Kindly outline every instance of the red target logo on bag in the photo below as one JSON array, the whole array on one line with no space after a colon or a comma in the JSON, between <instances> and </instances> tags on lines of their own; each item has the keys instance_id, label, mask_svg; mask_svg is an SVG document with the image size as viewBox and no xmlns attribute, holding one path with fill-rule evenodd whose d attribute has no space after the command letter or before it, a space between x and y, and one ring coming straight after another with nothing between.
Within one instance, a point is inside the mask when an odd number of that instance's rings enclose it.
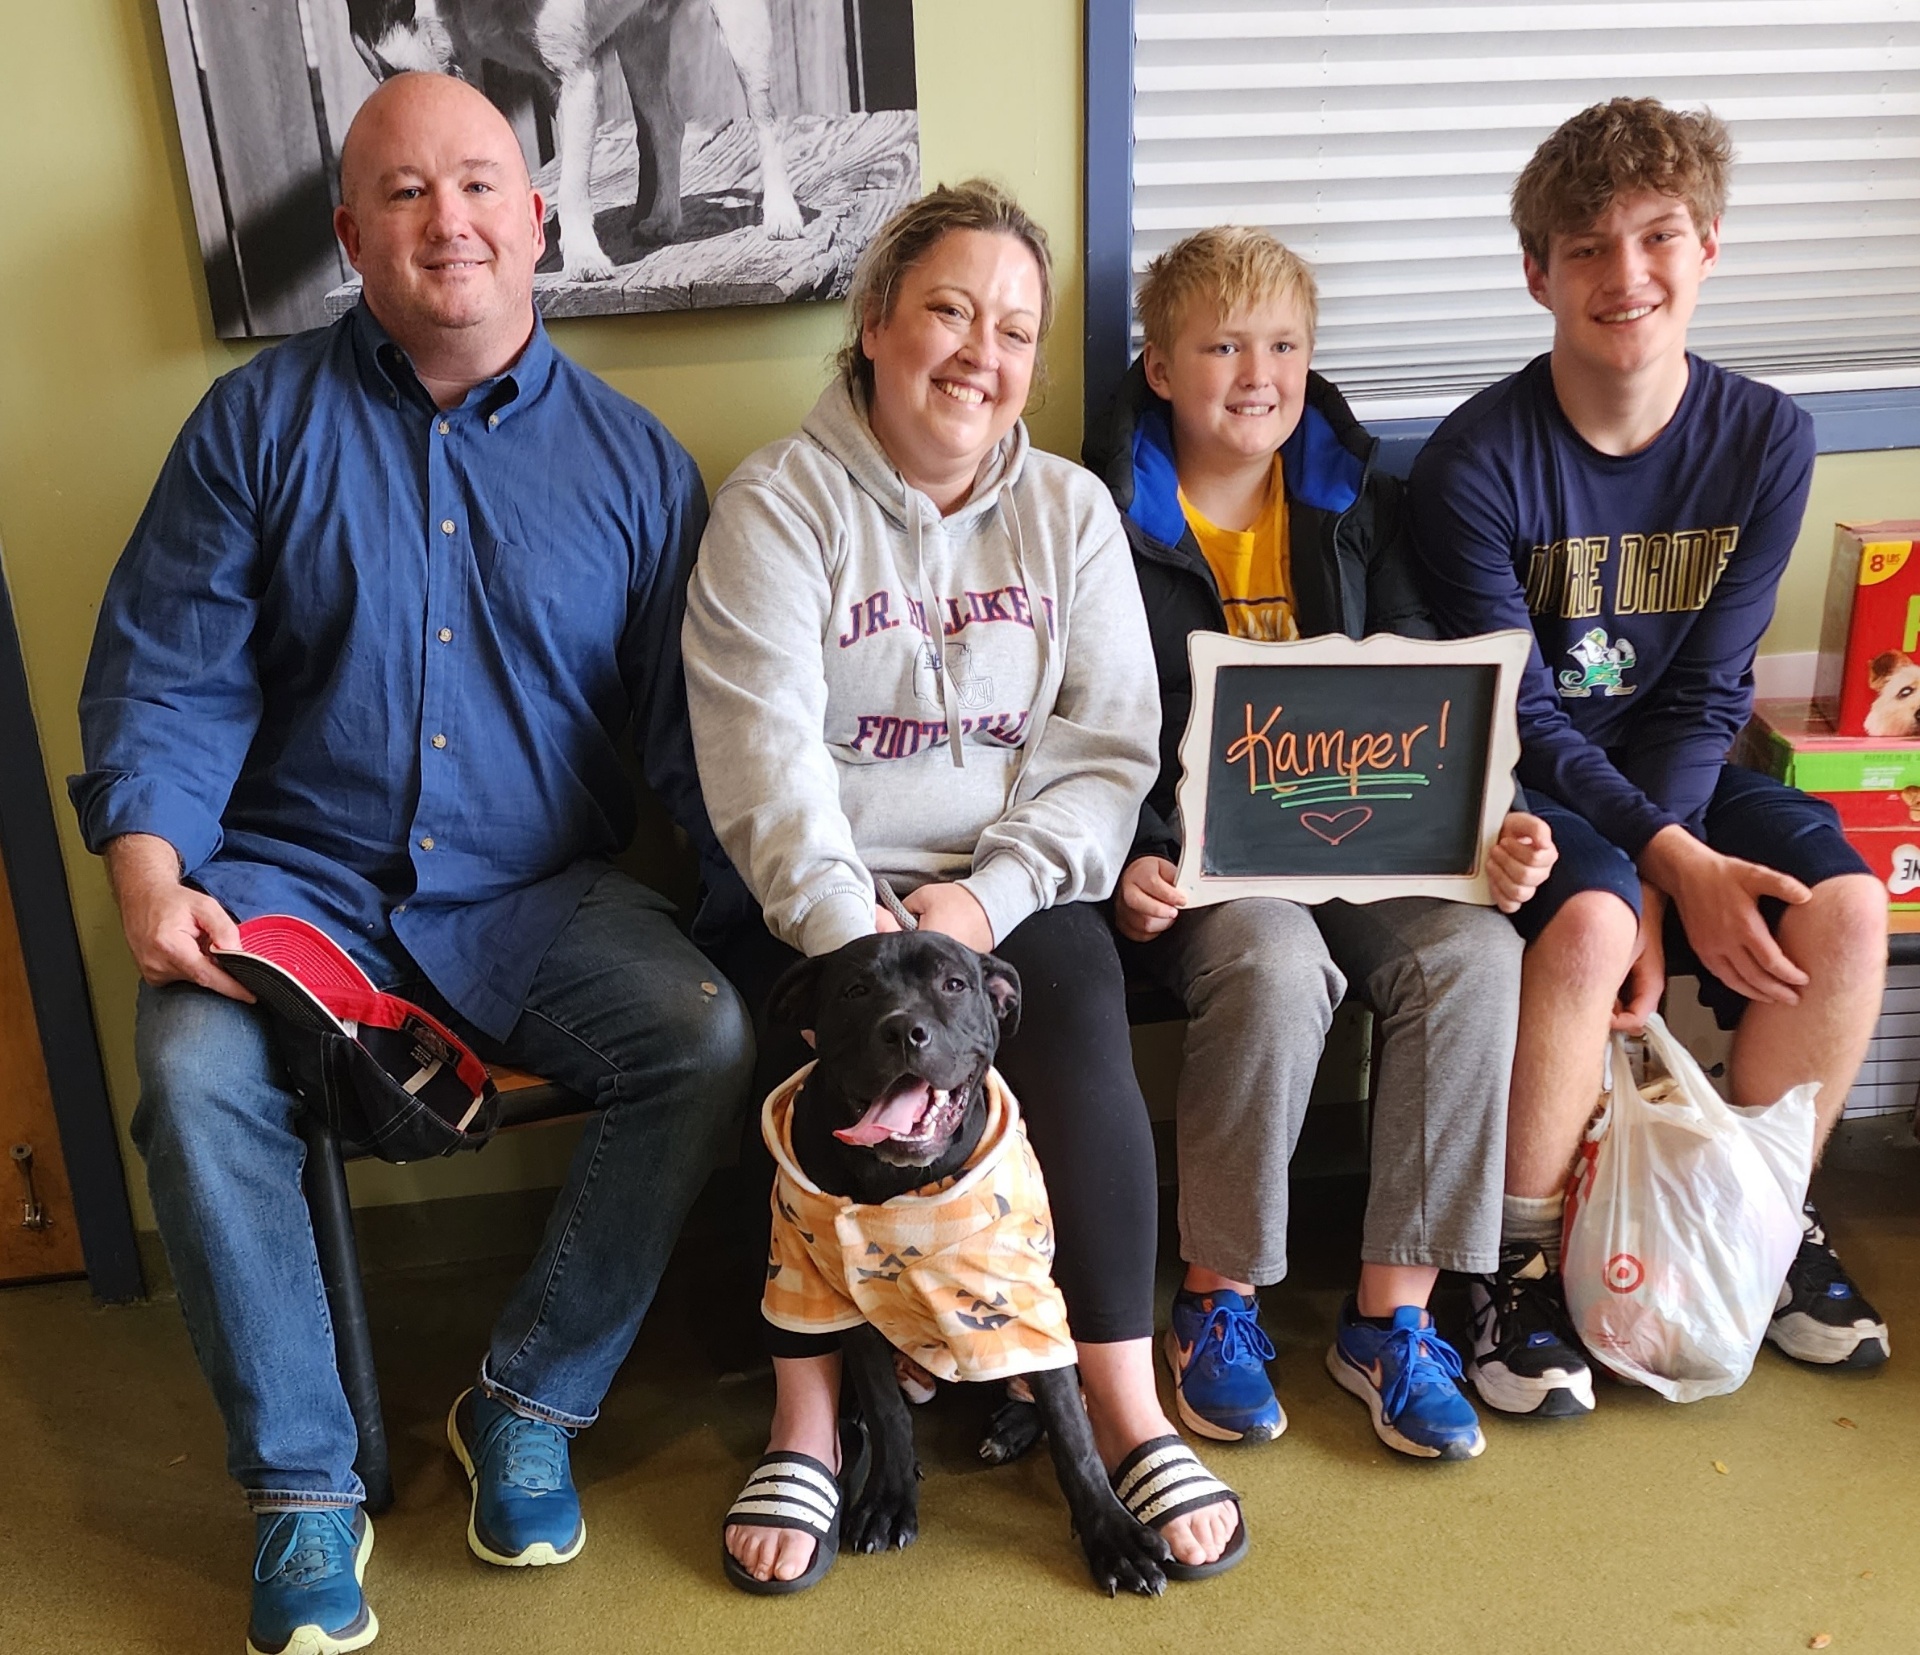
<instances>
[{"instance_id":1,"label":"red target logo on bag","mask_svg":"<svg viewBox=\"0 0 1920 1655\"><path fill-rule=\"evenodd\" d=\"M1631 1254L1622 1252L1614 1255L1608 1260L1604 1274L1605 1283L1612 1292L1619 1294L1629 1294L1637 1290L1645 1281L1645 1270L1640 1260Z\"/></svg>"}]
</instances>

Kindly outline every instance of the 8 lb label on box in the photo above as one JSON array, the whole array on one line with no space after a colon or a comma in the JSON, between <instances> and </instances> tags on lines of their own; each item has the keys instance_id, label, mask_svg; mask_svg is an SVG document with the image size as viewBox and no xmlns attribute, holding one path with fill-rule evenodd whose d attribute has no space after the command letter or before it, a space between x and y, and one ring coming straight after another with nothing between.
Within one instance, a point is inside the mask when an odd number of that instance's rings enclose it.
<instances>
[{"instance_id":1,"label":"8 lb label on box","mask_svg":"<svg viewBox=\"0 0 1920 1655\"><path fill-rule=\"evenodd\" d=\"M1823 619L1815 701L1833 718L1837 735L1920 742L1920 519L1838 525Z\"/></svg>"}]
</instances>

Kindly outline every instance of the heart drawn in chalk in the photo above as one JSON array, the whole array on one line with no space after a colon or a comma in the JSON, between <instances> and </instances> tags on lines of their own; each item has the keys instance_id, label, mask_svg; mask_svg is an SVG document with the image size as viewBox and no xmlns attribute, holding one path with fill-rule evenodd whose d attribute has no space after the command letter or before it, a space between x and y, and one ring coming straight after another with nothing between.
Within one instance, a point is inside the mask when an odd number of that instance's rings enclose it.
<instances>
[{"instance_id":1,"label":"heart drawn in chalk","mask_svg":"<svg viewBox=\"0 0 1920 1655\"><path fill-rule=\"evenodd\" d=\"M1336 846L1367 823L1374 813L1368 806L1355 806L1334 813L1318 812L1303 812L1299 818L1300 824L1310 832L1330 845Z\"/></svg>"}]
</instances>

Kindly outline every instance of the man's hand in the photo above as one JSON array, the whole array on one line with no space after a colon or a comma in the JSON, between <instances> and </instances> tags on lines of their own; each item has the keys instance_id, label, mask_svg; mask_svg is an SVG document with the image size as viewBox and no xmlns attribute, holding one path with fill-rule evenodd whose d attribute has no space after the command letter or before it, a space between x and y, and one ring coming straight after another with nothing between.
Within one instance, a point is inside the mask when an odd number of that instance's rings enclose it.
<instances>
[{"instance_id":1,"label":"man's hand","mask_svg":"<svg viewBox=\"0 0 1920 1655\"><path fill-rule=\"evenodd\" d=\"M1762 896L1796 905L1810 900L1809 888L1788 875L1762 865L1718 854L1677 824L1659 831L1641 853L1642 874L1673 900L1695 954L1712 974L1750 999L1794 1005L1810 977L1781 949L1756 905Z\"/></svg>"},{"instance_id":2,"label":"man's hand","mask_svg":"<svg viewBox=\"0 0 1920 1655\"><path fill-rule=\"evenodd\" d=\"M1657 1011L1666 981L1663 932L1667 901L1662 891L1643 880L1641 918L1635 958L1621 987L1609 1028L1634 1035L1644 1034L1647 1016Z\"/></svg>"},{"instance_id":3,"label":"man's hand","mask_svg":"<svg viewBox=\"0 0 1920 1655\"><path fill-rule=\"evenodd\" d=\"M995 941L987 918L977 899L961 885L948 882L929 882L918 887L902 899L902 905L919 920L921 928L946 934L982 953L991 952Z\"/></svg>"},{"instance_id":4,"label":"man's hand","mask_svg":"<svg viewBox=\"0 0 1920 1655\"><path fill-rule=\"evenodd\" d=\"M1188 902L1187 896L1174 883L1178 869L1171 861L1150 854L1134 859L1123 871L1116 894L1115 922L1122 935L1131 941L1144 943L1168 929Z\"/></svg>"},{"instance_id":5,"label":"man's hand","mask_svg":"<svg viewBox=\"0 0 1920 1655\"><path fill-rule=\"evenodd\" d=\"M1511 810L1504 818L1501 829L1488 860L1488 881L1497 906L1502 913L1514 913L1548 876L1559 855L1548 823L1534 815Z\"/></svg>"},{"instance_id":6,"label":"man's hand","mask_svg":"<svg viewBox=\"0 0 1920 1655\"><path fill-rule=\"evenodd\" d=\"M182 884L179 858L172 844L154 835L130 834L114 838L105 846L105 861L128 945L143 979L154 986L180 981L192 982L234 1000L252 1003L255 996L208 958L207 947L240 948L237 925L214 898Z\"/></svg>"}]
</instances>

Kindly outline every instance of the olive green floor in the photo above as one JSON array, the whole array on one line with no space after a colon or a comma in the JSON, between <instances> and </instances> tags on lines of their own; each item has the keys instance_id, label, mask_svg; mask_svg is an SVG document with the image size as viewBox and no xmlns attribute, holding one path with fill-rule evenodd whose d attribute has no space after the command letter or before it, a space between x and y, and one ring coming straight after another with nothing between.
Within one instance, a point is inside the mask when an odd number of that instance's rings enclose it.
<instances>
[{"instance_id":1,"label":"olive green floor","mask_svg":"<svg viewBox=\"0 0 1920 1655\"><path fill-rule=\"evenodd\" d=\"M1340 1178L1308 1184L1296 1217L1295 1278L1264 1298L1291 1430L1272 1447L1207 1452L1245 1494L1254 1553L1235 1574L1149 1600L1107 1602L1089 1590L1046 1459L987 1471L971 1455L985 1398L950 1390L921 1415L924 1537L904 1555L844 1558L823 1586L794 1600L753 1600L727 1587L717 1563L719 1518L760 1446L771 1401L767 1379L719 1383L696 1335L696 1275L683 1257L599 1424L575 1449L591 1538L575 1565L525 1573L489 1569L466 1554L464 1484L442 1442L442 1418L512 1272L506 1264L400 1272L375 1280L372 1300L400 1493L378 1524L367 1585L383 1626L379 1650L531 1655L677 1650L1102 1651L1570 1652L1757 1652L1829 1647L1838 1655L1920 1652L1920 1181L1920 1154L1879 1128L1855 1133L1816 1185L1845 1256L1893 1324L1897 1358L1871 1378L1806 1372L1767 1352L1736 1396L1680 1408L1608 1382L1595 1418L1570 1425L1490 1420L1486 1456L1461 1467L1412 1464L1377 1445L1361 1406L1330 1383L1320 1362L1357 1233L1357 1186ZM0 1502L0 1651L7 1655L239 1654L246 1615L250 1527L223 1474L220 1436L171 1301L101 1309L73 1282L0 1291L0 1428L7 1474Z\"/></svg>"}]
</instances>

